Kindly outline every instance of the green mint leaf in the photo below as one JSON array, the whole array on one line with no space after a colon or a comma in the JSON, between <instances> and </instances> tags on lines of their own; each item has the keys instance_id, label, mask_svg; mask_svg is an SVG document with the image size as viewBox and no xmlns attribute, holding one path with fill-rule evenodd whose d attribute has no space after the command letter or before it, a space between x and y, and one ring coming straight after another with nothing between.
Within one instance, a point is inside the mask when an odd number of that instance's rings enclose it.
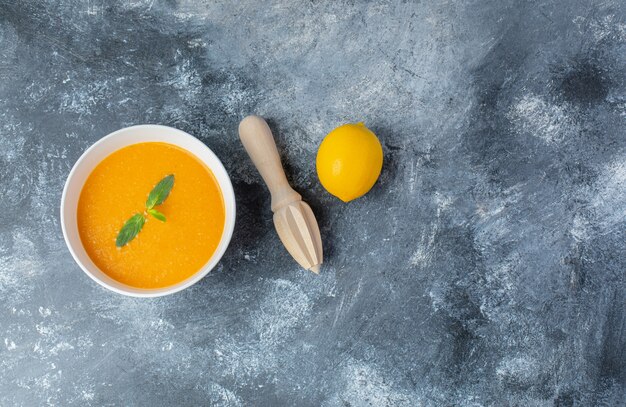
<instances>
[{"instance_id":1,"label":"green mint leaf","mask_svg":"<svg viewBox=\"0 0 626 407\"><path fill-rule=\"evenodd\" d=\"M119 232L116 239L116 247L123 247L136 237L143 227L146 219L143 214L137 213L127 220Z\"/></svg>"},{"instance_id":2,"label":"green mint leaf","mask_svg":"<svg viewBox=\"0 0 626 407\"><path fill-rule=\"evenodd\" d=\"M150 193L146 202L146 207L148 210L164 202L169 195L174 183L174 175L170 174L157 183Z\"/></svg>"},{"instance_id":3,"label":"green mint leaf","mask_svg":"<svg viewBox=\"0 0 626 407\"><path fill-rule=\"evenodd\" d=\"M160 212L155 209L148 209L147 212L155 218L163 222L166 222L166 218L164 214Z\"/></svg>"}]
</instances>

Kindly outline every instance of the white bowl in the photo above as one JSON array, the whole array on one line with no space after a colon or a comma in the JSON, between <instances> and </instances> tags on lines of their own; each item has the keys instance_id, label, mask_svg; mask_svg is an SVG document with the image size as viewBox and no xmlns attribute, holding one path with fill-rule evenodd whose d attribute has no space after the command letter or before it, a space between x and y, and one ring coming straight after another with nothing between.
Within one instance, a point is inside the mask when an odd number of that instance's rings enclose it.
<instances>
[{"instance_id":1,"label":"white bowl","mask_svg":"<svg viewBox=\"0 0 626 407\"><path fill-rule=\"evenodd\" d=\"M160 125L139 125L121 129L110 134L101 139L84 152L75 164L66 181L61 200L60 216L64 238L70 252L77 263L87 275L105 288L121 294L137 297L157 297L181 291L197 282L216 266L226 250L231 239L235 223L236 209L234 191L229 177L222 163L206 145L194 137L180 130ZM163 142L175 145L191 153L206 165L213 173L221 189L225 206L225 224L221 239L216 250L206 264L194 274L178 284L158 289L141 289L118 282L101 271L93 262L85 251L80 238L77 225L77 207L80 194L86 180L92 171L103 159L121 148L141 142Z\"/></svg>"}]
</instances>

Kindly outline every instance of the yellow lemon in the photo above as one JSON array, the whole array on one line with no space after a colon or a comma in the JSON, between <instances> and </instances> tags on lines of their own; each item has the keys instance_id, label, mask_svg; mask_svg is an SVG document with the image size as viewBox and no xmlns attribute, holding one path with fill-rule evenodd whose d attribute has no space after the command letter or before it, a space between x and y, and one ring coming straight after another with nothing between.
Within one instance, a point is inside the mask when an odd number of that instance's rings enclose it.
<instances>
[{"instance_id":1,"label":"yellow lemon","mask_svg":"<svg viewBox=\"0 0 626 407\"><path fill-rule=\"evenodd\" d=\"M316 164L319 180L326 190L343 201L347 202L364 195L372 188L379 176L382 168L383 158L383 153L381 145L375 134L362 123L356 124L345 124L333 130L325 137L320 146L317 155Z\"/></svg>"}]
</instances>

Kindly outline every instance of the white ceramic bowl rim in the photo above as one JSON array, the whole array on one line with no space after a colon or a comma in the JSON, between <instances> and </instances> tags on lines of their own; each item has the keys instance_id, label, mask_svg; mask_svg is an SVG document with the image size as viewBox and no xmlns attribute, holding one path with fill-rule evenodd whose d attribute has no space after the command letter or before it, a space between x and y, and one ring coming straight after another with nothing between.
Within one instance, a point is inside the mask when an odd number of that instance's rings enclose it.
<instances>
[{"instance_id":1,"label":"white ceramic bowl rim","mask_svg":"<svg viewBox=\"0 0 626 407\"><path fill-rule=\"evenodd\" d=\"M167 126L146 124L123 128L107 135L88 148L75 163L67 178L61 199L60 216L63 234L67 246L75 261L87 275L103 287L120 294L137 297L156 297L175 293L192 285L201 279L215 267L225 252L231 239L235 224L236 212L235 197L231 181L223 165L216 155L201 141L185 132ZM221 189L225 207L225 224L221 239L216 250L206 264L197 272L181 282L171 286L157 289L142 289L126 285L113 279L101 271L88 256L82 244L78 231L76 215L79 196L85 181L97 164L110 154L126 146L144 142L163 142L175 145L191 153L207 166L213 173Z\"/></svg>"}]
</instances>

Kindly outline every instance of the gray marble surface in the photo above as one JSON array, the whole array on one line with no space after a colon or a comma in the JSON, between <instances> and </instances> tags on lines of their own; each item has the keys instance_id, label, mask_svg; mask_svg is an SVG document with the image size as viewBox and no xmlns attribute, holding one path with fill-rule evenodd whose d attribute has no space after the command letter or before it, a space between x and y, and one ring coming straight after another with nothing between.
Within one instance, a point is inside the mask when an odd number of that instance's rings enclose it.
<instances>
[{"instance_id":1,"label":"gray marble surface","mask_svg":"<svg viewBox=\"0 0 626 407\"><path fill-rule=\"evenodd\" d=\"M365 406L623 406L626 401L626 6L622 0L529 2L476 0L463 2L335 1L290 2L169 0L0 0L0 406L78 405ZM75 265L62 240L58 209L63 183L74 162L89 145L115 129L144 122L178 127L200 138L222 158L235 184L239 217L232 243L218 268L195 286L171 297L137 300L113 294L96 285ZM319 277L300 270L280 245L271 221L269 195L237 139L237 121L252 112L269 118L291 180L317 213L324 239L327 260ZM345 205L325 192L316 178L314 163L317 146L328 131L344 122L364 121L382 140L386 162L379 182L366 197Z\"/></svg>"}]
</instances>

